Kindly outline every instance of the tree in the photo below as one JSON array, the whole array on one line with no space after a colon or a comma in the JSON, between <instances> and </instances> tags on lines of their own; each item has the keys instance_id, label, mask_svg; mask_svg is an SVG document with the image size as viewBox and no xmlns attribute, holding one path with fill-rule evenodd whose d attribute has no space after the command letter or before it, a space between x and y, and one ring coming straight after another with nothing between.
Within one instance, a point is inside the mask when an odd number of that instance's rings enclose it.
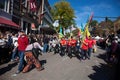
<instances>
[{"instance_id":1,"label":"tree","mask_svg":"<svg viewBox=\"0 0 120 80\"><path fill-rule=\"evenodd\" d=\"M91 27L93 27L97 25L98 23L98 21L97 20L93 20L90 24Z\"/></svg>"},{"instance_id":2,"label":"tree","mask_svg":"<svg viewBox=\"0 0 120 80\"><path fill-rule=\"evenodd\" d=\"M113 21L108 18L107 21L103 21L99 23L99 27L100 25L101 27L102 28L104 32L102 33L108 35L109 33L113 33L114 32L114 28Z\"/></svg>"},{"instance_id":3,"label":"tree","mask_svg":"<svg viewBox=\"0 0 120 80\"><path fill-rule=\"evenodd\" d=\"M73 24L75 24L75 19L74 21L75 16L74 11L70 5L70 3L65 0L60 0L59 2L55 3L51 10L52 15L54 19L55 20L59 20L59 24L63 27L62 28L66 29ZM60 25L58 28L59 30ZM57 29L57 31L58 31L58 30Z\"/></svg>"},{"instance_id":4,"label":"tree","mask_svg":"<svg viewBox=\"0 0 120 80\"><path fill-rule=\"evenodd\" d=\"M93 35L97 33L95 31L96 29L97 24L98 26L98 21L97 20L93 20L90 22L90 26L91 30L90 32L92 36Z\"/></svg>"}]
</instances>

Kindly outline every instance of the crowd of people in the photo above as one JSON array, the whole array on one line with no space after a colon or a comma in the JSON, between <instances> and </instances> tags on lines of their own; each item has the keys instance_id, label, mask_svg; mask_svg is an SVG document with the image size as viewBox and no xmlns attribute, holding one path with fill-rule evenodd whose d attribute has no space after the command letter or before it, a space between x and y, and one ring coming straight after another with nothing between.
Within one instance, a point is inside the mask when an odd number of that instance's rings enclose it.
<instances>
[{"instance_id":1,"label":"crowd of people","mask_svg":"<svg viewBox=\"0 0 120 80\"><path fill-rule=\"evenodd\" d=\"M37 70L41 70L43 69L40 63L39 64L39 60L33 55L32 50L34 48L36 49L37 48L41 51L43 51L42 42L41 44L43 37L43 35L32 35L34 34L27 35L23 32L25 31L19 31L19 32L15 34L15 33L8 32L2 33L4 32L0 32L0 53L1 51L0 58L0 64L5 63L3 62L9 61L13 62L17 61L19 62L18 69L16 72L16 74L20 73L21 72L27 72L31 67L33 63L36 66Z\"/></svg>"},{"instance_id":2,"label":"crowd of people","mask_svg":"<svg viewBox=\"0 0 120 80\"><path fill-rule=\"evenodd\" d=\"M112 33L111 34L106 37L106 38L98 40L97 45L101 47L101 48L106 50L105 56L106 54L105 61L109 64L110 68L111 66L115 66L116 73L115 76L116 79L114 80L119 80L120 78L120 76L117 74L120 74L120 53L119 55L120 51L120 34L116 34L116 35Z\"/></svg>"},{"instance_id":3,"label":"crowd of people","mask_svg":"<svg viewBox=\"0 0 120 80\"><path fill-rule=\"evenodd\" d=\"M120 49L120 40L119 35L116 35L112 33L113 34L108 35L107 37L103 39L98 41L97 44L100 46L102 46L100 47L106 50L106 61L109 63L117 63L118 61Z\"/></svg>"},{"instance_id":4,"label":"crowd of people","mask_svg":"<svg viewBox=\"0 0 120 80\"><path fill-rule=\"evenodd\" d=\"M18 61L19 61L18 70L17 69L16 74L20 73L21 72L28 72L33 64L35 65L37 70L43 70L44 68L40 63L37 55L37 58L35 54L33 54L33 48L40 49L35 53L42 54L40 55L45 54L51 52L53 52L55 54L60 54L60 56L68 55L71 59L74 56L78 57L81 60L91 59L90 58L92 52L92 48L95 44L95 39L94 41L90 35L87 39L82 40L80 37L75 37L71 36L70 38L64 37L61 38L61 39L56 36L58 35L52 35L32 34L25 35L24 31L19 31L19 32L15 34L13 33L7 32L3 34L1 31L0 36L0 47L1 52L0 63L4 63L4 60L8 59L8 61L10 60L11 62ZM6 49L8 50L3 50ZM6 51L8 52L5 52ZM4 54L5 53L7 54Z\"/></svg>"},{"instance_id":5,"label":"crowd of people","mask_svg":"<svg viewBox=\"0 0 120 80\"><path fill-rule=\"evenodd\" d=\"M33 34L29 34L27 35L23 32L25 31L19 31L18 33L14 34L15 33L6 32L4 33L0 32L0 53L1 51L0 58L0 64L5 63L3 62L7 60L13 62L19 61L18 68L18 70L16 71L16 75L17 74L21 72L23 72L24 73L29 71L32 67L32 65L35 65L36 69L39 71L43 70L45 68L40 64L39 60L38 55L36 56L33 51L33 48L37 49L37 54L45 54L51 52L52 52L55 54L60 54L60 56L64 56L66 55L71 58L73 57L77 57L79 60L83 61L87 59L90 60L92 51L93 52L95 52L96 44L101 46L105 48L106 50L106 61L109 63L116 64L119 66L120 61L119 60L120 55L118 54L120 51L120 41L119 36L114 35L110 35L102 41L100 42L95 40L92 36L88 36L87 38L83 39L78 36L77 37L71 36L70 38L66 37L65 36L60 39L57 35L53 35ZM103 44L105 45L100 45Z\"/></svg>"},{"instance_id":6,"label":"crowd of people","mask_svg":"<svg viewBox=\"0 0 120 80\"><path fill-rule=\"evenodd\" d=\"M63 37L60 41L60 49L58 53L59 53L62 55L60 56L67 55L71 58L74 56L78 57L81 61L82 60L90 59L91 54L93 50L93 45L94 47L96 43L95 39L94 39L90 36L87 38L83 40L78 37L74 37L72 35L70 39L68 39Z\"/></svg>"}]
</instances>

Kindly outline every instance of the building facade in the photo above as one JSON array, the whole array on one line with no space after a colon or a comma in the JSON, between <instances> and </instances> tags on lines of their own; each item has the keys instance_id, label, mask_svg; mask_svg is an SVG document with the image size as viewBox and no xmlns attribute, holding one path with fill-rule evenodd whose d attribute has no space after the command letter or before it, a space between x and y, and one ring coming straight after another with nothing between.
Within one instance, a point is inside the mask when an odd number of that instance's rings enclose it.
<instances>
[{"instance_id":1,"label":"building facade","mask_svg":"<svg viewBox=\"0 0 120 80\"><path fill-rule=\"evenodd\" d=\"M14 22L12 20L11 10L10 5L11 1L9 0L0 0L0 26L1 30L7 30L14 29L18 29L16 30L20 29L20 26Z\"/></svg>"},{"instance_id":2,"label":"building facade","mask_svg":"<svg viewBox=\"0 0 120 80\"><path fill-rule=\"evenodd\" d=\"M26 33L27 34L31 33L33 30L40 31L40 28L45 26L50 27L48 26L52 25L53 21L52 17L50 13L50 6L48 2L48 0L0 0L0 17L4 17L15 23L15 24L20 26L20 29L24 30ZM34 30L33 27L30 26L33 25L34 25Z\"/></svg>"},{"instance_id":3,"label":"building facade","mask_svg":"<svg viewBox=\"0 0 120 80\"><path fill-rule=\"evenodd\" d=\"M38 21L39 25L40 33L44 33L47 32L52 33L53 32L54 34L55 30L54 30L50 27L53 23L53 19L51 13L50 12L51 8L49 3L48 0L37 0L40 1L36 3L40 3L40 6L38 10L38 17L39 17Z\"/></svg>"}]
</instances>

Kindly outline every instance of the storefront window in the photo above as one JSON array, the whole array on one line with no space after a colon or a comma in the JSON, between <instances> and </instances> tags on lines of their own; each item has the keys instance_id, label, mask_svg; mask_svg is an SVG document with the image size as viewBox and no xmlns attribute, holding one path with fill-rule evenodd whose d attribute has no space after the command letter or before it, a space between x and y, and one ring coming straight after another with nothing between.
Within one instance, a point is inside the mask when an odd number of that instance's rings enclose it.
<instances>
[{"instance_id":1,"label":"storefront window","mask_svg":"<svg viewBox=\"0 0 120 80\"><path fill-rule=\"evenodd\" d=\"M0 9L4 9L5 0L0 0Z\"/></svg>"}]
</instances>

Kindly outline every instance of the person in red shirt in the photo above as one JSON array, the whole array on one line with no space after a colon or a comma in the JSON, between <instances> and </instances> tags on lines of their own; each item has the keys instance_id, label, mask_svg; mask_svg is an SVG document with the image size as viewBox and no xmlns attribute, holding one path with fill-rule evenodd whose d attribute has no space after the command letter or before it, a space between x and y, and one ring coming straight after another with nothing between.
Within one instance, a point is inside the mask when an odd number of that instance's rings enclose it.
<instances>
[{"instance_id":1,"label":"person in red shirt","mask_svg":"<svg viewBox=\"0 0 120 80\"><path fill-rule=\"evenodd\" d=\"M73 39L72 35L69 41L68 39L68 45L71 46L75 47L76 46L76 42L78 42L74 39Z\"/></svg>"},{"instance_id":2,"label":"person in red shirt","mask_svg":"<svg viewBox=\"0 0 120 80\"><path fill-rule=\"evenodd\" d=\"M92 38L93 37L89 36L88 41L88 54L87 55L89 59L90 59L93 48L94 43Z\"/></svg>"},{"instance_id":3,"label":"person in red shirt","mask_svg":"<svg viewBox=\"0 0 120 80\"><path fill-rule=\"evenodd\" d=\"M75 53L76 53L76 45L77 41L74 39L73 39L72 35L70 39L68 42L68 54L70 58L72 58L72 54Z\"/></svg>"},{"instance_id":4,"label":"person in red shirt","mask_svg":"<svg viewBox=\"0 0 120 80\"><path fill-rule=\"evenodd\" d=\"M62 46L66 46L67 43L64 37L63 37L60 42L60 43Z\"/></svg>"},{"instance_id":5,"label":"person in red shirt","mask_svg":"<svg viewBox=\"0 0 120 80\"><path fill-rule=\"evenodd\" d=\"M20 59L17 72L15 73L17 74L21 72L23 68L24 64L24 53L27 46L29 42L28 38L25 34L24 31L20 31L20 36L18 38L18 54Z\"/></svg>"},{"instance_id":6,"label":"person in red shirt","mask_svg":"<svg viewBox=\"0 0 120 80\"><path fill-rule=\"evenodd\" d=\"M84 60L89 57L87 56L88 46L88 39L84 39L82 42L81 49L81 56L82 60Z\"/></svg>"},{"instance_id":7,"label":"person in red shirt","mask_svg":"<svg viewBox=\"0 0 120 80\"><path fill-rule=\"evenodd\" d=\"M60 40L61 49L60 47L61 51L60 55L61 53L61 56L65 55L65 51L67 44L67 42L64 37Z\"/></svg>"}]
</instances>

